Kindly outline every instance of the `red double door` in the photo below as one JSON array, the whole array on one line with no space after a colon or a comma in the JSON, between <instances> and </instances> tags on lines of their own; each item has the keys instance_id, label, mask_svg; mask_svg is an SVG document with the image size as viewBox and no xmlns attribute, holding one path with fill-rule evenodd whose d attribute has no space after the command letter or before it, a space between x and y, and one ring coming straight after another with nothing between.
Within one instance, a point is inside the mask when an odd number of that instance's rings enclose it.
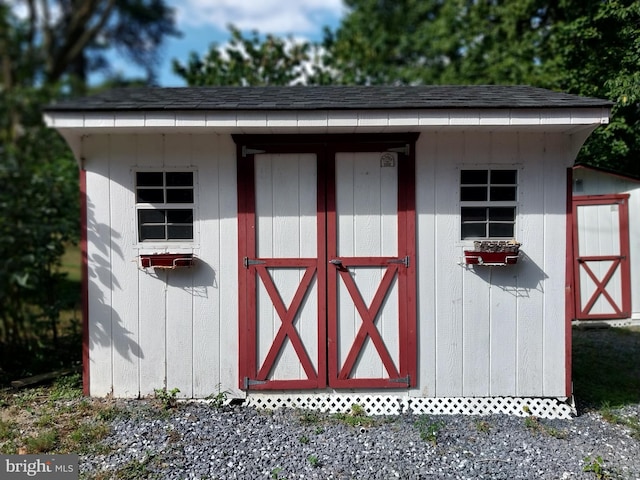
<instances>
[{"instance_id":1,"label":"red double door","mask_svg":"<svg viewBox=\"0 0 640 480\"><path fill-rule=\"evenodd\" d=\"M343 388L405 388L416 385L415 185L413 148L416 136L403 135L390 137L342 136L239 136L234 138L238 146L239 226L239 306L240 386L248 390Z\"/></svg>"}]
</instances>

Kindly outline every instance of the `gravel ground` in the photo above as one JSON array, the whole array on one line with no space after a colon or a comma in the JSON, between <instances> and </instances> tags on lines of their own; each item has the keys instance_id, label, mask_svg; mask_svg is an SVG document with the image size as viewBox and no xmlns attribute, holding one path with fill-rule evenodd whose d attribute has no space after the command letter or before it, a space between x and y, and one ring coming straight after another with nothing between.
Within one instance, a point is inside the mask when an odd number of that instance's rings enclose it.
<instances>
[{"instance_id":1,"label":"gravel ground","mask_svg":"<svg viewBox=\"0 0 640 480\"><path fill-rule=\"evenodd\" d=\"M259 411L249 407L233 406L218 408L202 403L186 403L167 413L150 408L146 401L125 402L129 415L114 421L112 434L103 442L107 454L82 456L80 478L238 479L424 479L431 478L480 479L587 479L601 478L640 479L640 442L628 428L605 421L599 413L588 412L570 420L547 420L500 415L490 416L417 416L407 415L369 419L370 425L349 425L358 421L354 418L340 419L334 416L293 410ZM640 404L615 411L618 416L640 423Z\"/></svg>"}]
</instances>

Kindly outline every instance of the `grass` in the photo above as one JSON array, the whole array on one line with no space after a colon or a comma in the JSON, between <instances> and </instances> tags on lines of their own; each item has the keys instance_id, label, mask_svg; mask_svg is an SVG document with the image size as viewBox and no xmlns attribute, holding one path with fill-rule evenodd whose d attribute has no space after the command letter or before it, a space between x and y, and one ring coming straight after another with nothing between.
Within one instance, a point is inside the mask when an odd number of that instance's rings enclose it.
<instances>
[{"instance_id":1,"label":"grass","mask_svg":"<svg viewBox=\"0 0 640 480\"><path fill-rule=\"evenodd\" d=\"M573 331L573 372L574 394L581 409L617 408L640 403L640 363L636 354L640 351L640 327L593 329L575 327Z\"/></svg>"}]
</instances>

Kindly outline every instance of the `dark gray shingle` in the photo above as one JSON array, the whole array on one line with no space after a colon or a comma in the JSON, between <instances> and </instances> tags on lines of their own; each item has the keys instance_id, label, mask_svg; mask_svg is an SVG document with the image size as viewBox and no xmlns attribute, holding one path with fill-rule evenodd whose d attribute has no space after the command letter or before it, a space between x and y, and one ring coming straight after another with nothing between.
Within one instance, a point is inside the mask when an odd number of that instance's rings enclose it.
<instances>
[{"instance_id":1,"label":"dark gray shingle","mask_svg":"<svg viewBox=\"0 0 640 480\"><path fill-rule=\"evenodd\" d=\"M45 111L100 111L165 110L170 111L209 110L329 110L475 108L561 108L608 107L613 104L607 100L577 96L528 86L477 86L305 86L283 87L195 87L173 88L146 87L114 89L90 96L62 101L45 107Z\"/></svg>"}]
</instances>

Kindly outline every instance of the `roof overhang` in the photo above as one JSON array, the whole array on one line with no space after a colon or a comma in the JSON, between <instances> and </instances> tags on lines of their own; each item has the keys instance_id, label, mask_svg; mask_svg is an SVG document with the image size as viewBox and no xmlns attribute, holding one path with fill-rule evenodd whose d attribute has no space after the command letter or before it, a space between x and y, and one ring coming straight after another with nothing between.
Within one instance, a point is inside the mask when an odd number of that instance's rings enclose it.
<instances>
[{"instance_id":1,"label":"roof overhang","mask_svg":"<svg viewBox=\"0 0 640 480\"><path fill-rule=\"evenodd\" d=\"M109 111L46 111L44 117L47 125L58 130L66 137L91 134L147 133L218 133L253 134L276 133L355 133L410 132L458 130L509 130L564 133L590 132L599 125L608 124L610 111L608 107L579 108L499 109L411 109L385 110L311 110L201 111L159 110Z\"/></svg>"}]
</instances>

